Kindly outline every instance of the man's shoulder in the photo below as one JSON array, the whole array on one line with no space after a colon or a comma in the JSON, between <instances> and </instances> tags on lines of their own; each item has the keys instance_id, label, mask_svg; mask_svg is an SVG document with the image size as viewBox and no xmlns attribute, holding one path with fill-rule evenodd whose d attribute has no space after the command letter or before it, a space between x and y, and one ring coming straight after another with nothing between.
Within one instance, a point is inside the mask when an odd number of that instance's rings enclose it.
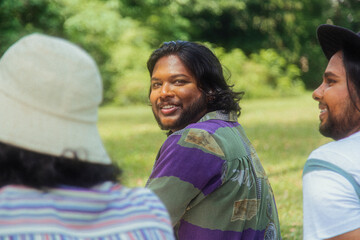
<instances>
[{"instance_id":1,"label":"man's shoulder","mask_svg":"<svg viewBox=\"0 0 360 240\"><path fill-rule=\"evenodd\" d=\"M219 129L229 129L237 127L240 125L238 122L234 122L226 121L219 119L208 119L210 120L193 123L187 126L184 130L185 131L189 131L191 128L191 131L196 131L203 132L205 131L209 133L210 134L215 134L217 133Z\"/></svg>"},{"instance_id":2,"label":"man's shoulder","mask_svg":"<svg viewBox=\"0 0 360 240\"><path fill-rule=\"evenodd\" d=\"M339 143L335 141L334 142L330 142L323 145L317 148L311 152L308 158L309 159L318 159L327 161L332 162L337 158L337 156L342 154L342 149L338 147Z\"/></svg>"},{"instance_id":3,"label":"man's shoulder","mask_svg":"<svg viewBox=\"0 0 360 240\"><path fill-rule=\"evenodd\" d=\"M309 156L308 159L316 159L325 161L336 165L344 169L349 169L349 166L357 166L358 158L360 154L360 148L358 147L360 143L360 135L356 136L353 136L336 141L330 142L326 144L321 146L313 151Z\"/></svg>"},{"instance_id":4,"label":"man's shoulder","mask_svg":"<svg viewBox=\"0 0 360 240\"><path fill-rule=\"evenodd\" d=\"M186 148L189 149L201 149L206 152L217 155L217 156L224 157L224 153L220 144L221 140L217 131L219 128L226 127L223 120L209 120L207 121L194 123L189 125L185 128L179 131L175 132L166 140L164 144L164 148L168 148L170 147L174 150L178 148L182 151Z\"/></svg>"},{"instance_id":5,"label":"man's shoulder","mask_svg":"<svg viewBox=\"0 0 360 240\"><path fill-rule=\"evenodd\" d=\"M224 125L224 121L220 120L208 120L206 121L198 122L189 124L188 126L181 130L175 132L171 134L167 140L169 140L175 138L179 138L177 139L183 138L190 134L190 135L194 134L198 135L202 135L205 137L209 135L213 135L216 131Z\"/></svg>"},{"instance_id":6,"label":"man's shoulder","mask_svg":"<svg viewBox=\"0 0 360 240\"><path fill-rule=\"evenodd\" d=\"M228 133L230 132L237 131L238 133L240 124L236 122L228 122L223 120L217 119L210 119L210 120L199 122L193 123L189 125L185 128L173 134L175 138L176 136L181 141L189 138L206 139L212 138L213 139L217 139L217 141L221 141L221 139L227 139L232 135ZM228 137L224 137L224 135L231 135Z\"/></svg>"},{"instance_id":7,"label":"man's shoulder","mask_svg":"<svg viewBox=\"0 0 360 240\"><path fill-rule=\"evenodd\" d=\"M339 140L330 142L323 145L319 147L312 152L312 154L318 154L331 152L332 153L337 153L342 154L342 153L346 154L347 153L356 151L356 152L360 153L360 148L358 147L360 143L360 134L358 134Z\"/></svg>"}]
</instances>

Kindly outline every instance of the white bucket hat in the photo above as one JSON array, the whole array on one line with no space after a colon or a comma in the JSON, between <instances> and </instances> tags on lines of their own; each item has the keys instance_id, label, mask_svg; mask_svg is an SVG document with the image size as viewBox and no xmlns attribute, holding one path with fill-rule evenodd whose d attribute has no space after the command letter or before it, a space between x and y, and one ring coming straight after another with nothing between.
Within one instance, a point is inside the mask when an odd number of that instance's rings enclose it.
<instances>
[{"instance_id":1,"label":"white bucket hat","mask_svg":"<svg viewBox=\"0 0 360 240\"><path fill-rule=\"evenodd\" d=\"M0 60L0 142L15 146L36 152L65 157L74 158L74 151L80 160L89 162L107 164L111 163L100 138L96 124L98 117L98 107L102 100L102 81L96 63L84 50L66 40L35 33L24 37L9 48Z\"/></svg>"}]
</instances>

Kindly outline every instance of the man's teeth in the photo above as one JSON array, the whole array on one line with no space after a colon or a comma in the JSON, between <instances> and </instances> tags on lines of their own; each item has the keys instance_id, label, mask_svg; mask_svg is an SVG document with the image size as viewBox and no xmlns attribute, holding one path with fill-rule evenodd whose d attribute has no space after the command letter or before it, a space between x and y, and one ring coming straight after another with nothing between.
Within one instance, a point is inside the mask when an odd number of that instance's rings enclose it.
<instances>
[{"instance_id":1,"label":"man's teeth","mask_svg":"<svg viewBox=\"0 0 360 240\"><path fill-rule=\"evenodd\" d=\"M320 109L320 113L326 112L327 111L326 107L325 109Z\"/></svg>"},{"instance_id":2,"label":"man's teeth","mask_svg":"<svg viewBox=\"0 0 360 240\"><path fill-rule=\"evenodd\" d=\"M167 106L163 106L162 109L169 109L175 107L175 105L165 105Z\"/></svg>"}]
</instances>

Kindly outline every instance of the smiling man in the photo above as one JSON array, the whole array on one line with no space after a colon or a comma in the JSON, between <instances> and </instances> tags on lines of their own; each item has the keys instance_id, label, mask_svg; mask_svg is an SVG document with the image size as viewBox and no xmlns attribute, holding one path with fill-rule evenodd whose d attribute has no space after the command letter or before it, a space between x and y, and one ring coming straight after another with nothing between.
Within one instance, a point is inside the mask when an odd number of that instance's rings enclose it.
<instances>
[{"instance_id":1,"label":"smiling man","mask_svg":"<svg viewBox=\"0 0 360 240\"><path fill-rule=\"evenodd\" d=\"M237 119L240 114L239 101L244 93L234 93L224 79L222 67L216 56L207 48L200 44L182 41L164 43L161 47L153 52L148 61L148 67L151 79L150 93L149 97L154 115L161 129L168 131L168 137L159 152L150 177L147 186L155 192L165 204L170 214L177 238L182 239L210 240L235 239L281 239L278 215L272 190L267 177L256 153Z\"/></svg>"},{"instance_id":2,"label":"smiling man","mask_svg":"<svg viewBox=\"0 0 360 240\"><path fill-rule=\"evenodd\" d=\"M313 98L319 102L320 113L319 117L320 121L319 131L325 136L337 140L321 147L312 152L304 167L303 179L304 219L304 239L360 239L360 131L360 45L360 35L344 28L332 25L321 25L317 31L319 41L325 55L329 61L323 76L323 82L313 93Z\"/></svg>"}]
</instances>

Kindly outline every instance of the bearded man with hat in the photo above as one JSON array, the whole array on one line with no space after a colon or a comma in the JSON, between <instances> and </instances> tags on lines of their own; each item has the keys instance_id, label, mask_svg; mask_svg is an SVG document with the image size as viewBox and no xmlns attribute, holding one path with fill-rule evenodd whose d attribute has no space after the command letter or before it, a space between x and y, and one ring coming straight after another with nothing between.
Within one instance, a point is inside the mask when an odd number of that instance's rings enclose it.
<instances>
[{"instance_id":1,"label":"bearded man with hat","mask_svg":"<svg viewBox=\"0 0 360 240\"><path fill-rule=\"evenodd\" d=\"M319 104L320 133L335 140L318 148L311 153L304 167L303 178L304 239L360 239L360 35L341 27L333 25L320 25L317 30L318 39L325 55L328 60L328 64L323 75L323 82L313 93L313 97Z\"/></svg>"},{"instance_id":2,"label":"bearded man with hat","mask_svg":"<svg viewBox=\"0 0 360 240\"><path fill-rule=\"evenodd\" d=\"M22 38L7 50L0 60L0 239L173 239L173 234L168 215L164 206L152 192L146 189L130 189L118 184L119 168L111 162L100 138L97 127L98 107L102 99L102 81L95 61L81 48L63 39L40 34L32 34Z\"/></svg>"}]
</instances>

